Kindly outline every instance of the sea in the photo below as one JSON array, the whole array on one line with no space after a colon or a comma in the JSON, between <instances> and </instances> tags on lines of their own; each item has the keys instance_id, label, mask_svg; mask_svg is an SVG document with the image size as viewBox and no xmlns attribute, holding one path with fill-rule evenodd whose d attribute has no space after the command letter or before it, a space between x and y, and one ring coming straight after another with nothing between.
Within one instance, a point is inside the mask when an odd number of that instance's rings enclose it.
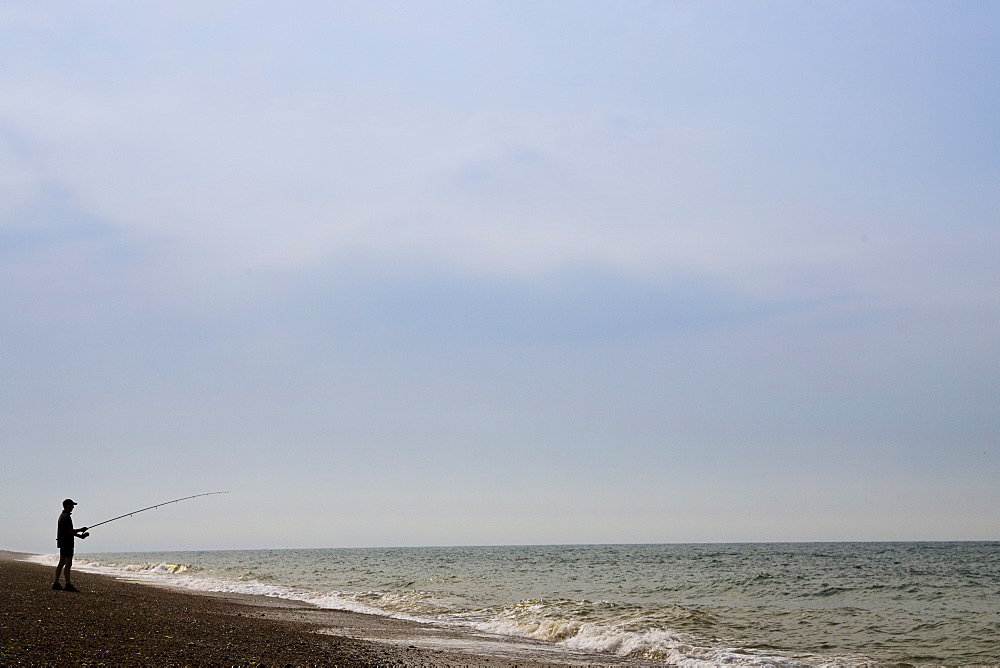
<instances>
[{"instance_id":1,"label":"sea","mask_svg":"<svg viewBox=\"0 0 1000 668\"><path fill-rule=\"evenodd\" d=\"M725 665L786 666L921 664L930 665L1000 665L1000 542L895 542L887 543L779 543L355 548L79 554L75 568L202 591L258 594L306 602L318 606L419 620L482 632L539 639L566 648L690 666Z\"/></svg>"}]
</instances>

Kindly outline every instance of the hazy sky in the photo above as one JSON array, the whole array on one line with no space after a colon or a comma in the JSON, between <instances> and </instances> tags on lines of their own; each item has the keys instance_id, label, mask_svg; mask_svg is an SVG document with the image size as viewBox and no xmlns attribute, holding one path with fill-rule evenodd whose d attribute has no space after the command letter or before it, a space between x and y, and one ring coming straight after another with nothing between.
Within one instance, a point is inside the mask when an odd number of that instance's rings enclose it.
<instances>
[{"instance_id":1,"label":"hazy sky","mask_svg":"<svg viewBox=\"0 0 1000 668\"><path fill-rule=\"evenodd\" d=\"M177 497L220 489L232 493L169 506L99 528L81 551L464 544L832 540L1000 540L1000 2L628 2L34 2L0 4L0 493L2 548L52 552L61 499L76 498L78 526Z\"/></svg>"}]
</instances>

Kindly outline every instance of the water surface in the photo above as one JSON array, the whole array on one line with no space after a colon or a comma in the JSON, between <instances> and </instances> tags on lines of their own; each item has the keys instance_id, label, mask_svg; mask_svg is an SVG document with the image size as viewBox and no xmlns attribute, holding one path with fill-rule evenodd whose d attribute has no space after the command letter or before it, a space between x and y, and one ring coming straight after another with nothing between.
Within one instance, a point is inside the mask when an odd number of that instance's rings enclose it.
<instances>
[{"instance_id":1,"label":"water surface","mask_svg":"<svg viewBox=\"0 0 1000 668\"><path fill-rule=\"evenodd\" d=\"M79 555L91 568L203 590L255 593L309 601L320 606L416 618L505 634L538 638L573 648L687 664L811 665L881 663L1000 664L1000 542L972 543L828 543L452 547L225 551Z\"/></svg>"}]
</instances>

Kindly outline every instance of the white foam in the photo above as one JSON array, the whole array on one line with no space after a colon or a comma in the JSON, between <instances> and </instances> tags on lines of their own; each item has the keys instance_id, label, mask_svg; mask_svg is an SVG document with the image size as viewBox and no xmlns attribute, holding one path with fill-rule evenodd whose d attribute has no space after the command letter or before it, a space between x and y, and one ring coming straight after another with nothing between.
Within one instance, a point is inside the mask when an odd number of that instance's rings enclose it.
<instances>
[{"instance_id":1,"label":"white foam","mask_svg":"<svg viewBox=\"0 0 1000 668\"><path fill-rule=\"evenodd\" d=\"M552 642L565 648L594 653L614 654L619 656L644 658L676 665L703 668L722 664L789 667L810 665L787 657L753 650L699 646L679 636L661 630L651 629L640 632L623 630L612 625L560 619L522 620L515 622L508 618L500 618L474 624L475 628L486 632L526 637Z\"/></svg>"},{"instance_id":2,"label":"white foam","mask_svg":"<svg viewBox=\"0 0 1000 668\"><path fill-rule=\"evenodd\" d=\"M48 566L56 566L59 560L59 556L54 554L34 554L21 559L26 562L30 562ZM74 560L75 563L78 560Z\"/></svg>"},{"instance_id":3,"label":"white foam","mask_svg":"<svg viewBox=\"0 0 1000 668\"><path fill-rule=\"evenodd\" d=\"M344 595L326 592L301 591L280 585L268 584L253 580L234 581L203 575L188 575L191 565L156 562L108 566L97 561L75 558L73 566L76 570L109 576L120 580L152 585L175 587L195 591L263 596L305 602L320 608L333 609L419 621L427 621L411 615L389 612L384 609L362 603ZM46 565L57 565L58 555L35 555L25 560Z\"/></svg>"}]
</instances>

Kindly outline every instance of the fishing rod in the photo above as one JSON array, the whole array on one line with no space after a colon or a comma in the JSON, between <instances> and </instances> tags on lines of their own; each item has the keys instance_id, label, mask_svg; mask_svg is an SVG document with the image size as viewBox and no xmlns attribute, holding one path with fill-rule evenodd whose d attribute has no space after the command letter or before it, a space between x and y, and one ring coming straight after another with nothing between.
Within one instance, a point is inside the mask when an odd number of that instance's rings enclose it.
<instances>
[{"instance_id":1,"label":"fishing rod","mask_svg":"<svg viewBox=\"0 0 1000 668\"><path fill-rule=\"evenodd\" d=\"M149 510L181 501L204 496L220 494L227 494L230 492L224 491L205 493L179 498L137 510L112 518L84 528L85 533L80 536L84 538L89 536L89 530L101 525L105 524Z\"/></svg>"}]
</instances>

